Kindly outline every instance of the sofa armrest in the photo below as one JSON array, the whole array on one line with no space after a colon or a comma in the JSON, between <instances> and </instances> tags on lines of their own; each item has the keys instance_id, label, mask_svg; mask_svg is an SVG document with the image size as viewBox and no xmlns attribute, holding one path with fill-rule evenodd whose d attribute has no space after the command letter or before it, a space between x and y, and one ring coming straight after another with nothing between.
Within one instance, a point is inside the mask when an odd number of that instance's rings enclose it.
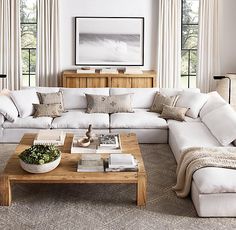
<instances>
[{"instance_id":1,"label":"sofa armrest","mask_svg":"<svg viewBox=\"0 0 236 230\"><path fill-rule=\"evenodd\" d=\"M2 126L3 122L4 124L5 118L0 112L0 126Z\"/></svg>"}]
</instances>

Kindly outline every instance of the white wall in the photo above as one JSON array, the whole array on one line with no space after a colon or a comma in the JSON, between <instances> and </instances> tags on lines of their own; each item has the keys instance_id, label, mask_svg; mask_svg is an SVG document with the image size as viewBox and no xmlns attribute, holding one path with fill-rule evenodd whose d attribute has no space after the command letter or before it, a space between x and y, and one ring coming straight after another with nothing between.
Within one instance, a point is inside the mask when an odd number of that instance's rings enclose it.
<instances>
[{"instance_id":1,"label":"white wall","mask_svg":"<svg viewBox=\"0 0 236 230\"><path fill-rule=\"evenodd\" d=\"M219 19L220 27L220 42L221 62L221 73L224 74L231 72L232 72L236 73L236 0L220 0L219 8L220 10L220 21Z\"/></svg>"},{"instance_id":2,"label":"white wall","mask_svg":"<svg viewBox=\"0 0 236 230\"><path fill-rule=\"evenodd\" d=\"M75 54L74 41L74 17L77 16L121 16L129 16L127 17L138 16L145 17L145 60L144 69L154 69L156 65L156 49L157 27L157 0L60 0L60 13L61 53L61 62L62 70L68 69L72 69L79 68L74 65L75 61L74 58Z\"/></svg>"}]
</instances>

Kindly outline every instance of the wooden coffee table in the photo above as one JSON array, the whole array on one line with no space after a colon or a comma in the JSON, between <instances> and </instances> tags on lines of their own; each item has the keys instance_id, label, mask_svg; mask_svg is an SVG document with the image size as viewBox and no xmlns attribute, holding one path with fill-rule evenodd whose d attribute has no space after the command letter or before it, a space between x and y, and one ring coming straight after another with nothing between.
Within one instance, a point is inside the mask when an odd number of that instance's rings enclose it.
<instances>
[{"instance_id":1,"label":"wooden coffee table","mask_svg":"<svg viewBox=\"0 0 236 230\"><path fill-rule=\"evenodd\" d=\"M77 172L77 164L81 154L70 154L70 150L73 137L73 134L67 133L64 146L61 148L62 154L61 164L51 172L42 174L32 174L25 171L20 167L18 154L32 145L36 134L25 134L17 147L15 152L9 160L3 172L0 176L0 205L5 206L10 206L12 198L11 195L11 186L15 183L64 183L87 183L126 184L137 184L136 194L137 204L139 206L144 206L146 203L146 173L143 161L136 136L135 134L121 134L122 151L128 153L132 153L138 162L138 172L86 172L88 173ZM102 154L102 157L108 157L108 154Z\"/></svg>"}]
</instances>

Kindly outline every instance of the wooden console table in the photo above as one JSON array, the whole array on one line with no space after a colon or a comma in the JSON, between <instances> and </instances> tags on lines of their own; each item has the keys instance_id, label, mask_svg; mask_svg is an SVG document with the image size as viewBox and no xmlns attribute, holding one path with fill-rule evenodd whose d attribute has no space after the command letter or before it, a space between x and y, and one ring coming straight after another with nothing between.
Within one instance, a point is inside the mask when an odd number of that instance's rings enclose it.
<instances>
[{"instance_id":1,"label":"wooden console table","mask_svg":"<svg viewBox=\"0 0 236 230\"><path fill-rule=\"evenodd\" d=\"M156 84L156 75L155 71L143 71L143 74L126 74L122 73L114 74L87 73L78 73L75 71L69 70L71 71L64 71L62 77L63 75L63 87L72 88L100 88L104 87L117 88L148 88L157 87Z\"/></svg>"}]
</instances>

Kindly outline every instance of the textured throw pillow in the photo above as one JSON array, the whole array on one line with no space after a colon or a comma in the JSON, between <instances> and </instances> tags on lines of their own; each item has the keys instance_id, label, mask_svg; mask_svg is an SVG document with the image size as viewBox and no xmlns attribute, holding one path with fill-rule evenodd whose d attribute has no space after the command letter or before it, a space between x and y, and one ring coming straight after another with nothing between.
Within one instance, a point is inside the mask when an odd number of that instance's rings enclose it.
<instances>
[{"instance_id":1,"label":"textured throw pillow","mask_svg":"<svg viewBox=\"0 0 236 230\"><path fill-rule=\"evenodd\" d=\"M185 115L193 118L197 118L200 111L203 106L206 102L208 98L207 94L191 92L187 92L185 91L181 93L178 100L177 101L176 106L179 107L185 108L189 108L189 109Z\"/></svg>"},{"instance_id":2,"label":"textured throw pillow","mask_svg":"<svg viewBox=\"0 0 236 230\"><path fill-rule=\"evenodd\" d=\"M87 103L87 113L110 113L129 112L133 112L132 105L132 94L117 95L107 96L102 95L98 95L84 94L86 95Z\"/></svg>"},{"instance_id":3,"label":"textured throw pillow","mask_svg":"<svg viewBox=\"0 0 236 230\"><path fill-rule=\"evenodd\" d=\"M61 104L33 104L35 112L33 116L34 118L39 117L53 117L51 118L59 117L61 116L62 106Z\"/></svg>"},{"instance_id":4,"label":"textured throw pillow","mask_svg":"<svg viewBox=\"0 0 236 230\"><path fill-rule=\"evenodd\" d=\"M156 94L154 98L153 103L149 111L152 112L162 113L163 107L165 105L171 106L175 106L177 100L179 96L178 95L174 96L170 96L170 97L163 95L159 93L156 93Z\"/></svg>"},{"instance_id":5,"label":"textured throw pillow","mask_svg":"<svg viewBox=\"0 0 236 230\"><path fill-rule=\"evenodd\" d=\"M14 122L18 116L18 112L16 107L10 97L5 95L1 95L0 98L0 113L8 120L12 122Z\"/></svg>"},{"instance_id":6,"label":"textured throw pillow","mask_svg":"<svg viewBox=\"0 0 236 230\"><path fill-rule=\"evenodd\" d=\"M188 110L188 108L175 107L166 105L164 105L163 108L163 110L160 116L159 117L166 119L170 119L180 121L184 121L185 119L185 115Z\"/></svg>"},{"instance_id":7,"label":"textured throw pillow","mask_svg":"<svg viewBox=\"0 0 236 230\"><path fill-rule=\"evenodd\" d=\"M39 104L39 100L35 89L26 89L24 90L12 91L10 94L11 97L13 101L17 108L20 117L23 118L30 116L34 113L34 109L33 104Z\"/></svg>"},{"instance_id":8,"label":"textured throw pillow","mask_svg":"<svg viewBox=\"0 0 236 230\"><path fill-rule=\"evenodd\" d=\"M62 111L60 112L64 112L64 110L63 95L61 91L53 93L41 93L37 92L37 94L39 98L40 104L61 104L62 108Z\"/></svg>"},{"instance_id":9,"label":"textured throw pillow","mask_svg":"<svg viewBox=\"0 0 236 230\"><path fill-rule=\"evenodd\" d=\"M236 140L236 113L233 109L229 104L225 104L227 105L222 106L219 108L212 111L205 115L202 119L203 122L219 142L224 146L228 145L235 140Z\"/></svg>"}]
</instances>

